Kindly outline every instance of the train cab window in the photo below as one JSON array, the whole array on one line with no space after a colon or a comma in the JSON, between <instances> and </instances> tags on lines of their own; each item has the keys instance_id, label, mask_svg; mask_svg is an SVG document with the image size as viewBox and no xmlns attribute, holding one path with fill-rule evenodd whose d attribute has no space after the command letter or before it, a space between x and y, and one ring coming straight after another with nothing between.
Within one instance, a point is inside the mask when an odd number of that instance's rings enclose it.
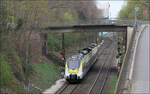
<instances>
[{"instance_id":1,"label":"train cab window","mask_svg":"<svg viewBox=\"0 0 150 94\"><path fill-rule=\"evenodd\" d=\"M82 55L81 54L77 54L73 56L68 59L67 62L68 68L73 69L73 70L80 67L80 62L82 58Z\"/></svg>"},{"instance_id":2,"label":"train cab window","mask_svg":"<svg viewBox=\"0 0 150 94\"><path fill-rule=\"evenodd\" d=\"M81 61L77 60L71 59L73 60L70 60L66 63L68 63L68 67L69 69L73 69L73 70L80 67L80 62Z\"/></svg>"},{"instance_id":3,"label":"train cab window","mask_svg":"<svg viewBox=\"0 0 150 94\"><path fill-rule=\"evenodd\" d=\"M81 59L82 59L83 55L79 50L79 53L76 54L76 58Z\"/></svg>"}]
</instances>

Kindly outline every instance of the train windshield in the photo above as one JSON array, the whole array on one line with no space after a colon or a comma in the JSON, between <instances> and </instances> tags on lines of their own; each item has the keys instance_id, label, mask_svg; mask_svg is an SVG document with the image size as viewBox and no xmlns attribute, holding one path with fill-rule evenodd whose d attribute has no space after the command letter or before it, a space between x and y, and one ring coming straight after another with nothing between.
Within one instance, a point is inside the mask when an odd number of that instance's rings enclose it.
<instances>
[{"instance_id":1,"label":"train windshield","mask_svg":"<svg viewBox=\"0 0 150 94\"><path fill-rule=\"evenodd\" d=\"M80 67L80 62L81 58L77 56L76 57L72 57L68 59L67 64L68 62L68 68L73 69L73 70Z\"/></svg>"}]
</instances>

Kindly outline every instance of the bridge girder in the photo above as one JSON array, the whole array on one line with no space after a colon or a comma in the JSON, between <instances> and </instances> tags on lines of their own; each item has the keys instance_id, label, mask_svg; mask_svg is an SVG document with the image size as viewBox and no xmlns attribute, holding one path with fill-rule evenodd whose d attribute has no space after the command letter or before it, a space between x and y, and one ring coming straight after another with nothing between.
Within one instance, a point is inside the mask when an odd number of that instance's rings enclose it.
<instances>
[{"instance_id":1,"label":"bridge girder","mask_svg":"<svg viewBox=\"0 0 150 94\"><path fill-rule=\"evenodd\" d=\"M76 25L72 26L62 26L48 27L43 30L45 31L41 31L47 33L51 33L55 32L60 33L75 32L126 32L127 31L127 27L129 26L125 25L127 26L112 25Z\"/></svg>"}]
</instances>

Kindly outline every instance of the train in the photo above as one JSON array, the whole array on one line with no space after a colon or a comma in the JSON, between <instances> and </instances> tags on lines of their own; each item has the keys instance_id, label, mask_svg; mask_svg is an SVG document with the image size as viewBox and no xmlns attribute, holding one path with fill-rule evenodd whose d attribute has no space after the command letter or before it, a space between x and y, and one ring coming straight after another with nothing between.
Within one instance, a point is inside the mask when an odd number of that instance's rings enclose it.
<instances>
[{"instance_id":1,"label":"train","mask_svg":"<svg viewBox=\"0 0 150 94\"><path fill-rule=\"evenodd\" d=\"M74 55L70 57L66 60L65 68L65 72L64 77L67 81L71 83L72 82L78 82L84 78L84 77L87 73L91 67L95 62L97 59L100 46L101 45L97 45L96 43L91 43L89 46L80 50Z\"/></svg>"}]
</instances>

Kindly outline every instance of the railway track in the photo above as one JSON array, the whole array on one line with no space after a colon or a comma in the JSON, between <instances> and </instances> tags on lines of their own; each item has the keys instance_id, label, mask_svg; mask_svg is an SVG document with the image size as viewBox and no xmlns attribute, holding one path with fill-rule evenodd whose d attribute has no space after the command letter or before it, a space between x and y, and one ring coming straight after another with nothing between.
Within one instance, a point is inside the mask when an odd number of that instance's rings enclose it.
<instances>
[{"instance_id":1,"label":"railway track","mask_svg":"<svg viewBox=\"0 0 150 94\"><path fill-rule=\"evenodd\" d=\"M72 94L77 87L79 85L75 84L71 84L67 83L68 84L64 84L66 85L60 90L55 94Z\"/></svg>"},{"instance_id":2,"label":"railway track","mask_svg":"<svg viewBox=\"0 0 150 94\"><path fill-rule=\"evenodd\" d=\"M107 78L109 74L110 70L110 65L109 64L111 63L109 63L112 58L112 54L111 56L108 56L108 58L105 58L105 62L106 61L103 65L102 69L100 70L99 71L95 80L94 81L94 82L88 92L88 94L101 94L105 85L105 84L107 80ZM110 54L105 54L108 55Z\"/></svg>"},{"instance_id":3,"label":"railway track","mask_svg":"<svg viewBox=\"0 0 150 94\"><path fill-rule=\"evenodd\" d=\"M102 93L103 88L105 85L105 83L109 74L110 63L108 62L112 62L111 60L113 56L114 55L110 55L113 47L112 42L113 41L110 41L106 43L105 46L102 47L100 53L100 57L99 57L97 62L93 65L91 69L87 75L80 84L71 84L67 83L63 88L59 90L56 94L76 94L80 93L89 94L95 94L99 93L98 94ZM94 79L96 80L93 80Z\"/></svg>"}]
</instances>

